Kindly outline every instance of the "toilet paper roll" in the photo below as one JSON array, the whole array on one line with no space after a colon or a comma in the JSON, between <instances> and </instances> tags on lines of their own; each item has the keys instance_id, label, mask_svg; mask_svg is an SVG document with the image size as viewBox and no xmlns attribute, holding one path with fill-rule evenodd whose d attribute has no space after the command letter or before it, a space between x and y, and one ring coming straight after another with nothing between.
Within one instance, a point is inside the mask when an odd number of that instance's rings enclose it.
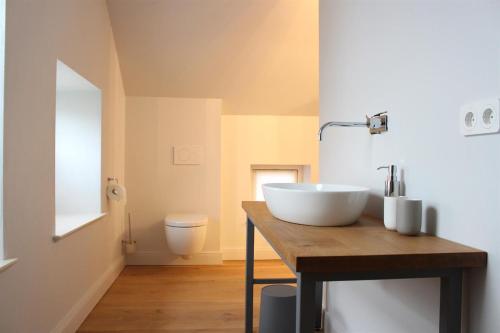
<instances>
[{"instance_id":1,"label":"toilet paper roll","mask_svg":"<svg viewBox=\"0 0 500 333\"><path fill-rule=\"evenodd\" d=\"M111 200L121 202L126 202L126 188L119 184L109 184L107 187L107 197Z\"/></svg>"}]
</instances>

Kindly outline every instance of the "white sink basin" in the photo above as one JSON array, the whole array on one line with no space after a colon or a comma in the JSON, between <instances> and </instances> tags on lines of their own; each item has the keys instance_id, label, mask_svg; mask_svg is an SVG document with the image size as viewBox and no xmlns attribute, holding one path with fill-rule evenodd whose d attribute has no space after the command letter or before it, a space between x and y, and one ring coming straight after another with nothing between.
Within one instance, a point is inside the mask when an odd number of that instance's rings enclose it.
<instances>
[{"instance_id":1,"label":"white sink basin","mask_svg":"<svg viewBox=\"0 0 500 333\"><path fill-rule=\"evenodd\" d=\"M316 226L342 226L351 224L357 221L365 207L368 199L369 189L365 187L329 184L304 184L282 183L270 183L262 186L266 203L272 215L281 220L293 223Z\"/></svg>"}]
</instances>

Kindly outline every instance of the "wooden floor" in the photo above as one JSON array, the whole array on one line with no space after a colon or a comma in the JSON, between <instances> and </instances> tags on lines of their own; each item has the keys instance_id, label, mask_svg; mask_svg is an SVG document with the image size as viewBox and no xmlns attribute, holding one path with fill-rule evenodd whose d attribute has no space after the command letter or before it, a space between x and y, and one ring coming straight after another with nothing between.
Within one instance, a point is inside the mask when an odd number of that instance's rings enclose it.
<instances>
[{"instance_id":1,"label":"wooden floor","mask_svg":"<svg viewBox=\"0 0 500 333\"><path fill-rule=\"evenodd\" d=\"M141 332L182 333L192 332L203 333L239 333L244 332L244 262L227 262L221 266L127 266L112 286L89 315L77 332L118 332L137 333ZM256 277L293 277L289 269L279 261L260 261L256 263ZM254 326L258 326L258 308L260 297L260 286L255 286Z\"/></svg>"}]
</instances>

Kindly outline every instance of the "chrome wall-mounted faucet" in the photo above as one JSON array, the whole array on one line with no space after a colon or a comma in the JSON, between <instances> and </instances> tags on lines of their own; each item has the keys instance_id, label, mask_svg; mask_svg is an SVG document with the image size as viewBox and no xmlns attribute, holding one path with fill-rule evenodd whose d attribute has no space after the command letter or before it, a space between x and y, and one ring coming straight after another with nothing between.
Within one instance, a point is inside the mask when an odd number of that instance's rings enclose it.
<instances>
[{"instance_id":1,"label":"chrome wall-mounted faucet","mask_svg":"<svg viewBox=\"0 0 500 333\"><path fill-rule=\"evenodd\" d=\"M322 125L318 133L319 140L322 141L323 135L323 131L328 127L334 126L337 127L365 127L369 128L370 134L379 134L388 131L388 117L387 112L383 112L374 115L370 117L366 116L366 122L340 122L334 121L328 122Z\"/></svg>"}]
</instances>

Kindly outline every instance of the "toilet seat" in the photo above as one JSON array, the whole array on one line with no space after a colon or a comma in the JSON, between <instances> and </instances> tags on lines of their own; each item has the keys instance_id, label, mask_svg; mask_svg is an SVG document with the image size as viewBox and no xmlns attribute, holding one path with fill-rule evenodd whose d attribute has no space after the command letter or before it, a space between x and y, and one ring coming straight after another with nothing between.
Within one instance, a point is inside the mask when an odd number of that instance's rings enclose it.
<instances>
[{"instance_id":1,"label":"toilet seat","mask_svg":"<svg viewBox=\"0 0 500 333\"><path fill-rule=\"evenodd\" d=\"M196 214L170 214L165 217L164 222L165 226L172 227L184 228L188 228L206 226L208 222L208 218L206 215Z\"/></svg>"}]
</instances>

